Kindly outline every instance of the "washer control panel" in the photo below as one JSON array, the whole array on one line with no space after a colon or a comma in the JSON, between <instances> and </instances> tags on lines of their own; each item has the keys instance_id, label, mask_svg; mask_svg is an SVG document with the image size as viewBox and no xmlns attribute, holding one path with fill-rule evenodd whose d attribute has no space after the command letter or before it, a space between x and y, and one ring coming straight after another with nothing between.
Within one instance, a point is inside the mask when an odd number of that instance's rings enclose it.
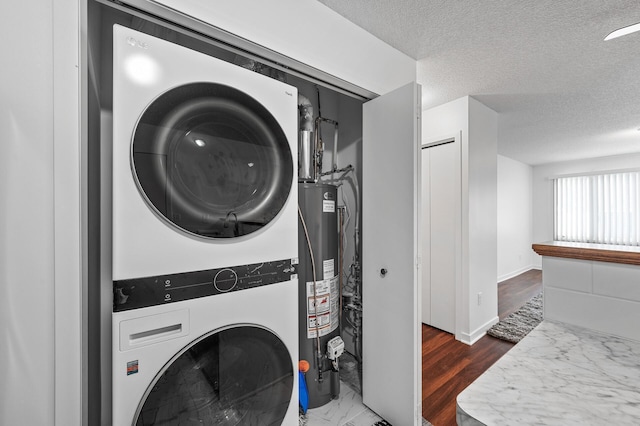
<instances>
[{"instance_id":1,"label":"washer control panel","mask_svg":"<svg viewBox=\"0 0 640 426\"><path fill-rule=\"evenodd\" d=\"M113 311L117 312L209 296L218 295L291 280L297 277L296 265L292 259L283 260L192 272L114 281L113 286Z\"/></svg>"}]
</instances>

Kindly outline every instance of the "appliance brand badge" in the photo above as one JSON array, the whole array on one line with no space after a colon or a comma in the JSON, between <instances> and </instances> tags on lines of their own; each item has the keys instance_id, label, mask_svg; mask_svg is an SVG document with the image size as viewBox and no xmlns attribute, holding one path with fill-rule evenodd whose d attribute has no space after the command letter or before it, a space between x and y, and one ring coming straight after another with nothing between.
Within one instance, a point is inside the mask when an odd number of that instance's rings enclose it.
<instances>
[{"instance_id":1,"label":"appliance brand badge","mask_svg":"<svg viewBox=\"0 0 640 426\"><path fill-rule=\"evenodd\" d=\"M289 96L293 96L293 93L288 91L285 91L285 93Z\"/></svg>"},{"instance_id":2,"label":"appliance brand badge","mask_svg":"<svg viewBox=\"0 0 640 426\"><path fill-rule=\"evenodd\" d=\"M133 360L135 361L131 361L127 362L127 376L138 373L138 360Z\"/></svg>"},{"instance_id":3,"label":"appliance brand badge","mask_svg":"<svg viewBox=\"0 0 640 426\"><path fill-rule=\"evenodd\" d=\"M126 38L127 43L132 46L144 49L148 49L148 44L145 42L141 41L129 36L129 37Z\"/></svg>"},{"instance_id":4,"label":"appliance brand badge","mask_svg":"<svg viewBox=\"0 0 640 426\"><path fill-rule=\"evenodd\" d=\"M333 194L329 192L325 192L323 195L323 198L326 200L333 200Z\"/></svg>"}]
</instances>

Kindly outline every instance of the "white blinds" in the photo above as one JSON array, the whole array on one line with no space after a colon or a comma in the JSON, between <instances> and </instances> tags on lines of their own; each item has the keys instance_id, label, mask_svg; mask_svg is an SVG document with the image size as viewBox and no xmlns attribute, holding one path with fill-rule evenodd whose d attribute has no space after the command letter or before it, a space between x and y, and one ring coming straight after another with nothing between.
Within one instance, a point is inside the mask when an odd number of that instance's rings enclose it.
<instances>
[{"instance_id":1,"label":"white blinds","mask_svg":"<svg viewBox=\"0 0 640 426\"><path fill-rule=\"evenodd\" d=\"M561 241L586 242L596 243L626 245L640 245L640 172L612 173L608 174L558 178L554 179L554 192L555 220L554 239Z\"/></svg>"}]
</instances>

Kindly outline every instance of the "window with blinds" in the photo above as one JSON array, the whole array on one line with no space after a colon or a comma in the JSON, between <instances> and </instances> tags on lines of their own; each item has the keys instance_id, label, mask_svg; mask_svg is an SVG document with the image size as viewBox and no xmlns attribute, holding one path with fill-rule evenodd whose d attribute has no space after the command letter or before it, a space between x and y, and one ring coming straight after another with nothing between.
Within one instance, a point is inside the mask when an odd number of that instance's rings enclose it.
<instances>
[{"instance_id":1,"label":"window with blinds","mask_svg":"<svg viewBox=\"0 0 640 426\"><path fill-rule=\"evenodd\" d=\"M640 245L640 171L627 172L554 178L554 239L560 241L583 242L622 245Z\"/></svg>"}]
</instances>

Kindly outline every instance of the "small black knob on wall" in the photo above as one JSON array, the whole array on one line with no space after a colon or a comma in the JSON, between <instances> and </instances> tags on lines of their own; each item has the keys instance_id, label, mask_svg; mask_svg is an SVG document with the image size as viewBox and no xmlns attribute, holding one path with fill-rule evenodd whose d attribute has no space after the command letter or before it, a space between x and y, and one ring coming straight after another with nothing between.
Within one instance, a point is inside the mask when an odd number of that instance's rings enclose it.
<instances>
[{"instance_id":1,"label":"small black knob on wall","mask_svg":"<svg viewBox=\"0 0 640 426\"><path fill-rule=\"evenodd\" d=\"M382 277L386 276L387 272L388 272L387 269L383 268L380 271L380 273Z\"/></svg>"}]
</instances>

